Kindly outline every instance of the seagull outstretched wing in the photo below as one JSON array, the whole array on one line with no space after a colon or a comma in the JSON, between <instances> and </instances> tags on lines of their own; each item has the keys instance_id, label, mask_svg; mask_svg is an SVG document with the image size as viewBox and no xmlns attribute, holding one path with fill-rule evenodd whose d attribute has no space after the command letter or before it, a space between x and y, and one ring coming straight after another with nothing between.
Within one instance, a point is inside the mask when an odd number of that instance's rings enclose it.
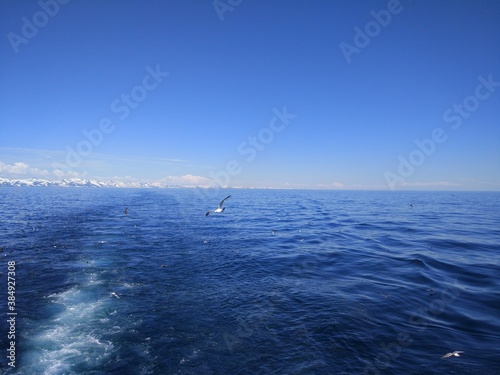
<instances>
[{"instance_id":1,"label":"seagull outstretched wing","mask_svg":"<svg viewBox=\"0 0 500 375\"><path fill-rule=\"evenodd\" d=\"M460 354L465 352L461 351L453 351L455 352L448 353L442 356L441 358L448 358L453 356L460 357Z\"/></svg>"},{"instance_id":2,"label":"seagull outstretched wing","mask_svg":"<svg viewBox=\"0 0 500 375\"><path fill-rule=\"evenodd\" d=\"M222 207L224 203L224 201L231 197L231 195L229 195L220 202L217 209L216 210L212 210L207 212L206 215L207 217L211 212L218 213L223 212L224 210L224 208Z\"/></svg>"},{"instance_id":3,"label":"seagull outstretched wing","mask_svg":"<svg viewBox=\"0 0 500 375\"><path fill-rule=\"evenodd\" d=\"M224 201L231 197L231 195L228 196L222 200L219 204L218 208L221 209L222 209L222 204L223 206Z\"/></svg>"}]
</instances>

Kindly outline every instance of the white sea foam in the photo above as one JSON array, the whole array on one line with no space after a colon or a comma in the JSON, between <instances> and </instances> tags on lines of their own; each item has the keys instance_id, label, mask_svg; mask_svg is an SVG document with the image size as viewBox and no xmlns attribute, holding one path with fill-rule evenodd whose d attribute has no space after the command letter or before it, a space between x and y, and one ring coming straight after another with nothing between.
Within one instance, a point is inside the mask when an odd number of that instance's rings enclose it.
<instances>
[{"instance_id":1,"label":"white sea foam","mask_svg":"<svg viewBox=\"0 0 500 375\"><path fill-rule=\"evenodd\" d=\"M74 374L89 371L99 366L114 350L113 343L102 338L103 334L109 330L111 305L114 301L101 293L96 285L100 284L95 276L91 276L83 286L74 286L63 292L49 295L53 303L58 304L64 307L63 311L44 322L31 336L27 337L26 347L28 348L22 359L21 374Z\"/></svg>"}]
</instances>

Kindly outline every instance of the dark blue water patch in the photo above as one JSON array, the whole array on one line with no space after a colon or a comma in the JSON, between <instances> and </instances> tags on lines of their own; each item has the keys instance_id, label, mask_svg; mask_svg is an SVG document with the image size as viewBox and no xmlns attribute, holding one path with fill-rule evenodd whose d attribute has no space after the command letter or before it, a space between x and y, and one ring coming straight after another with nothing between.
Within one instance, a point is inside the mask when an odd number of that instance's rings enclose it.
<instances>
[{"instance_id":1,"label":"dark blue water patch","mask_svg":"<svg viewBox=\"0 0 500 375\"><path fill-rule=\"evenodd\" d=\"M258 374L277 373L379 373L383 374L500 373L500 363L494 354L498 347L499 254L499 194L400 193L231 190L224 214L205 216L206 210L215 208L221 198L186 190L10 189L9 204L1 203L2 217L8 218L0 229L0 238L10 249L5 259L16 259L23 282L19 290L20 308L23 312L19 342L20 374L53 373L77 374L114 373ZM443 360L439 357L452 350L465 350L463 357Z\"/></svg>"}]
</instances>

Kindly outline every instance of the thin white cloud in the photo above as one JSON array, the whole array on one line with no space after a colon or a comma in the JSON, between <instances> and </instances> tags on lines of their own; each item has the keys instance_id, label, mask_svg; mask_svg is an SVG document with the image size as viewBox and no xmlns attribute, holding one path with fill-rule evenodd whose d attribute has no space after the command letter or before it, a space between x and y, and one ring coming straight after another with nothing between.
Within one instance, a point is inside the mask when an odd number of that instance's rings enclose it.
<instances>
[{"instance_id":1,"label":"thin white cloud","mask_svg":"<svg viewBox=\"0 0 500 375\"><path fill-rule=\"evenodd\" d=\"M184 163L189 162L188 160L173 158L150 157L128 156L123 156L94 152L84 159L99 159L134 162L139 161L146 161L160 163L170 162L173 163ZM0 152L6 154L26 156L32 156L48 158L64 158L67 153L67 150L54 150L40 149L26 148L4 147L0 147Z\"/></svg>"},{"instance_id":2,"label":"thin white cloud","mask_svg":"<svg viewBox=\"0 0 500 375\"><path fill-rule=\"evenodd\" d=\"M175 163L186 163L190 161L186 160L173 158L147 157L129 156L125 156L105 154L99 153L92 153L92 157L99 160L108 160L126 162L159 163L163 164L164 163L170 164Z\"/></svg>"},{"instance_id":3,"label":"thin white cloud","mask_svg":"<svg viewBox=\"0 0 500 375\"><path fill-rule=\"evenodd\" d=\"M85 176L86 175L85 171L84 173L81 173L73 171L63 171L59 169L54 169L51 174L57 178L61 179L66 178L80 178Z\"/></svg>"},{"instance_id":4,"label":"thin white cloud","mask_svg":"<svg viewBox=\"0 0 500 375\"><path fill-rule=\"evenodd\" d=\"M338 182L335 182L331 183L327 183L329 184L322 183L315 185L317 186L312 186L313 188L322 189L345 189L346 187L346 185L342 183Z\"/></svg>"},{"instance_id":5,"label":"thin white cloud","mask_svg":"<svg viewBox=\"0 0 500 375\"><path fill-rule=\"evenodd\" d=\"M24 157L34 156L39 157L47 158L56 157L60 157L64 156L65 152L64 150L50 150L42 149L24 148L4 147L0 147L0 151L5 155L7 154L12 155L20 155Z\"/></svg>"},{"instance_id":6,"label":"thin white cloud","mask_svg":"<svg viewBox=\"0 0 500 375\"><path fill-rule=\"evenodd\" d=\"M25 164L27 163L17 162L13 164L6 164L0 161L0 173L3 173L11 175L24 175L28 173L30 169L29 165Z\"/></svg>"},{"instance_id":7,"label":"thin white cloud","mask_svg":"<svg viewBox=\"0 0 500 375\"><path fill-rule=\"evenodd\" d=\"M290 183L288 182L283 185L283 188L294 189L309 189L332 190L379 190L385 187L381 185L373 185L351 184L347 184L340 182L336 181L336 182L327 183L311 184L302 184Z\"/></svg>"},{"instance_id":8,"label":"thin white cloud","mask_svg":"<svg viewBox=\"0 0 500 375\"><path fill-rule=\"evenodd\" d=\"M460 184L454 183L447 181L437 181L435 182L415 182L411 183L409 182L405 182L401 183L401 186L408 187L452 187L461 186Z\"/></svg>"},{"instance_id":9,"label":"thin white cloud","mask_svg":"<svg viewBox=\"0 0 500 375\"><path fill-rule=\"evenodd\" d=\"M9 164L0 161L0 174L10 177L29 177L46 178L55 177L60 179L65 178L75 178L82 177L84 174L72 171L63 171L59 169L54 169L50 170L33 167L26 163L22 162L16 162Z\"/></svg>"},{"instance_id":10,"label":"thin white cloud","mask_svg":"<svg viewBox=\"0 0 500 375\"><path fill-rule=\"evenodd\" d=\"M160 180L161 183L184 186L209 186L214 184L212 180L206 177L202 176L198 176L190 174L179 176L168 176Z\"/></svg>"}]
</instances>

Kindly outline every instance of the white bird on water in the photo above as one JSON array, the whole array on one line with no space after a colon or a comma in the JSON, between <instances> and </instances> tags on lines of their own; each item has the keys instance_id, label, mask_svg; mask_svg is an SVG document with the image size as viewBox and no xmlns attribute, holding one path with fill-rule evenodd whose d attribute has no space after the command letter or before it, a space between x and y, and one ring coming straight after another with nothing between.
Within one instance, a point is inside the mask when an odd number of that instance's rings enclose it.
<instances>
[{"instance_id":1,"label":"white bird on water","mask_svg":"<svg viewBox=\"0 0 500 375\"><path fill-rule=\"evenodd\" d=\"M225 207L222 207L224 201L231 197L231 195L229 195L220 202L217 209L213 210L207 212L206 215L207 216L212 212L216 213L220 213L224 211L225 209Z\"/></svg>"},{"instance_id":2,"label":"white bird on water","mask_svg":"<svg viewBox=\"0 0 500 375\"><path fill-rule=\"evenodd\" d=\"M116 297L117 299L121 299L120 298L115 292L111 292L110 295Z\"/></svg>"},{"instance_id":3,"label":"white bird on water","mask_svg":"<svg viewBox=\"0 0 500 375\"><path fill-rule=\"evenodd\" d=\"M461 351L453 351L455 352L448 353L441 357L442 358L448 358L453 356L458 357L460 357L460 354L465 352Z\"/></svg>"}]
</instances>

